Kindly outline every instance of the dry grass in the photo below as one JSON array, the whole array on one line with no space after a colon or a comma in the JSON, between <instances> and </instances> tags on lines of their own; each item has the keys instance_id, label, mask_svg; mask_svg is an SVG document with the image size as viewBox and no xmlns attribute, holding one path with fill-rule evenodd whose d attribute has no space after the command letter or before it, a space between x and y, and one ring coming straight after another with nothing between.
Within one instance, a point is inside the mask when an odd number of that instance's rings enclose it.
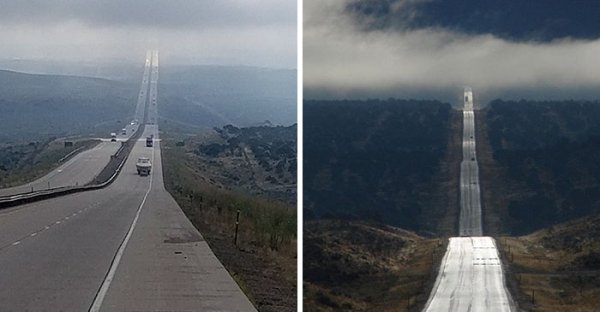
<instances>
[{"instance_id":1,"label":"dry grass","mask_svg":"<svg viewBox=\"0 0 600 312\"><path fill-rule=\"evenodd\" d=\"M163 134L163 169L166 187L195 226L202 234L216 255L254 304L261 311L296 311L296 206L269 198L245 194L235 190L231 190L225 185L212 181L210 175L197 166L196 154L186 152L184 147L176 145L175 140L165 139ZM234 246L235 225L238 210L240 213L238 241Z\"/></svg>"},{"instance_id":2,"label":"dry grass","mask_svg":"<svg viewBox=\"0 0 600 312\"><path fill-rule=\"evenodd\" d=\"M435 272L444 251L442 241L437 239L425 239L410 232L393 227L356 222L323 220L306 222L304 229L304 307L305 311L401 311L418 310L426 300L435 276Z\"/></svg>"},{"instance_id":3,"label":"dry grass","mask_svg":"<svg viewBox=\"0 0 600 312\"><path fill-rule=\"evenodd\" d=\"M31 154L22 156L23 162L19 164L18 168L8 171L0 171L0 188L6 188L21 185L35 180L44 176L61 165L58 161L70 153L78 149L80 150L68 158L78 153L82 152L95 146L100 142L96 140L82 140L74 142L74 145L70 147L64 147L64 141L53 140L42 143L38 143L39 147L32 151ZM63 162L68 160L64 158Z\"/></svg>"},{"instance_id":4,"label":"dry grass","mask_svg":"<svg viewBox=\"0 0 600 312\"><path fill-rule=\"evenodd\" d=\"M589 257L600 251L600 242L596 236L598 217L579 220L555 226L522 237L501 237L497 239L501 253L509 264L510 278L518 290L518 299L521 307L531 311L600 311L600 272L594 257ZM586 262L581 259L593 259Z\"/></svg>"}]
</instances>

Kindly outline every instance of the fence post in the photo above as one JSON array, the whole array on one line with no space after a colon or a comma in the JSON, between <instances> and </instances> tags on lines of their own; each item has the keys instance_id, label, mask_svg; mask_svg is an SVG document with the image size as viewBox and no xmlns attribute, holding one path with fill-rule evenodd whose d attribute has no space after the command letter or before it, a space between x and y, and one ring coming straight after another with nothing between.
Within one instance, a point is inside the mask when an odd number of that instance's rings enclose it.
<instances>
[{"instance_id":1,"label":"fence post","mask_svg":"<svg viewBox=\"0 0 600 312\"><path fill-rule=\"evenodd\" d=\"M234 244L237 246L238 235L239 221L240 214L240 210L238 208L237 213L235 227L235 233L234 240Z\"/></svg>"}]
</instances>

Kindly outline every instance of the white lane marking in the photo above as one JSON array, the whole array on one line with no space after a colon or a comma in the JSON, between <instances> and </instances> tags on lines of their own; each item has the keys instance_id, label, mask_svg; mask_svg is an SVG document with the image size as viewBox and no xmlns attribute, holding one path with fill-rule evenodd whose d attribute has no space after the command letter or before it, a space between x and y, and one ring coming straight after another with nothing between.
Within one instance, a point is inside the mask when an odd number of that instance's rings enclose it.
<instances>
[{"instance_id":1,"label":"white lane marking","mask_svg":"<svg viewBox=\"0 0 600 312\"><path fill-rule=\"evenodd\" d=\"M129 229L116 254L111 264L111 266L96 296L92 305L89 310L89 312L96 312L100 311L103 301L114 278L117 269L119 265L123 255L126 247L131 237L136 225L143 207L150 192L152 187L153 177L155 170L152 170L152 173L150 175L150 181L149 186L140 205L137 210L135 217ZM155 163L154 152L154 148L152 151L152 162Z\"/></svg>"},{"instance_id":2,"label":"white lane marking","mask_svg":"<svg viewBox=\"0 0 600 312\"><path fill-rule=\"evenodd\" d=\"M42 231L50 229L50 227L56 224L60 224L61 223L60 219L59 221L54 222L51 224L44 226L44 228L36 231L37 232L30 233L29 236L25 235L26 236L21 237L19 241L16 241L10 244L11 246L15 246L21 243L21 241L27 239L27 238L37 236L37 234L41 233ZM10 245L6 245L4 246L0 246L0 250L5 248L9 246ZM63 219L63 220L67 220L71 217L68 216ZM76 213L72 214L74 215L78 214Z\"/></svg>"}]
</instances>

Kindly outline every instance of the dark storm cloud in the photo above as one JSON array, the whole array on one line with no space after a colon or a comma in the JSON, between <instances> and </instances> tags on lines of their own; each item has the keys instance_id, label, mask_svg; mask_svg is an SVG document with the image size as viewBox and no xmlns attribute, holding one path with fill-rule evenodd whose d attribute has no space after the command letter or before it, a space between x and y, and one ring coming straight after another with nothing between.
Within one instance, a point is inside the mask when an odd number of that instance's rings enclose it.
<instances>
[{"instance_id":1,"label":"dark storm cloud","mask_svg":"<svg viewBox=\"0 0 600 312\"><path fill-rule=\"evenodd\" d=\"M469 34L454 30L436 27L411 30L400 30L394 27L364 28L364 20L358 18L347 8L355 0L342 0L327 2L315 0L306 0L304 6L304 80L305 98L338 97L401 97L425 95L430 98L441 92L451 94L453 89L459 92L465 86L471 86L479 94L511 95L510 90L537 90L545 96L544 90L597 90L600 85L600 66L597 66L600 53L600 40L586 40L567 38L548 42L507 40L490 34ZM405 16L413 16L409 5L413 0L393 1L397 6L391 9L402 11ZM579 94L575 91L568 96Z\"/></svg>"},{"instance_id":2,"label":"dark storm cloud","mask_svg":"<svg viewBox=\"0 0 600 312\"><path fill-rule=\"evenodd\" d=\"M112 27L128 26L149 27L184 28L211 27L224 27L278 25L287 25L295 23L296 13L296 1L256 0L247 0L243 1L225 0L212 1L202 0L195 1L189 0L105 0L99 1L77 0L21 0L19 1L0 1L0 24L14 23L19 24L25 23L38 25L57 24L70 20L79 22L86 25Z\"/></svg>"},{"instance_id":3,"label":"dark storm cloud","mask_svg":"<svg viewBox=\"0 0 600 312\"><path fill-rule=\"evenodd\" d=\"M597 16L600 12L600 1L588 0L536 0L518 1L496 0L352 0L347 4L346 11L355 16L365 29L382 29L391 28L406 31L430 28L440 28L473 35L491 35L504 39L514 41L536 41L545 42L563 38L592 39L600 38L600 20Z\"/></svg>"}]
</instances>

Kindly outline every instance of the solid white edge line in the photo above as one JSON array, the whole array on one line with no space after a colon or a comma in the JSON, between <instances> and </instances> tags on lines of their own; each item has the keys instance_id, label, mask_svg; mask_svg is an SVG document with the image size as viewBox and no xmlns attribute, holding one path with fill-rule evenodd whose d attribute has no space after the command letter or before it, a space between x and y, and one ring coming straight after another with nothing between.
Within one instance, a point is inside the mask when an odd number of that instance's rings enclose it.
<instances>
[{"instance_id":1,"label":"solid white edge line","mask_svg":"<svg viewBox=\"0 0 600 312\"><path fill-rule=\"evenodd\" d=\"M141 211L152 188L153 177L156 170L152 170L150 174L150 181L149 186L140 205L137 210L135 217L131 225L114 258L102 284L89 310L91 312L96 312L100 311L104 299L114 278L115 274L125 250L134 230L140 215ZM155 158L155 147L152 150L152 161L154 164Z\"/></svg>"},{"instance_id":2,"label":"solid white edge line","mask_svg":"<svg viewBox=\"0 0 600 312\"><path fill-rule=\"evenodd\" d=\"M103 282L101 287L96 295L93 303L89 310L91 312L96 312L100 311L103 301L108 291L125 250L134 230L140 215L142 209L151 190L152 186L154 171L154 169L150 175L150 181L149 186L140 205L137 210L135 217L129 229L116 254L111 264L111 266ZM152 160L154 163L154 148L152 151Z\"/></svg>"}]
</instances>

